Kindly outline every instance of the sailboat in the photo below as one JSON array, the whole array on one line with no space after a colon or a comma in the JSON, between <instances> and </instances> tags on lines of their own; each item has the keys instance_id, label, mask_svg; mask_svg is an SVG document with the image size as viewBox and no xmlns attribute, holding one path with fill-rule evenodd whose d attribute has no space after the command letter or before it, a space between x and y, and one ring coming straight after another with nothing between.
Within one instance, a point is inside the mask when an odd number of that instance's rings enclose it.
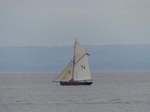
<instances>
[{"instance_id":1,"label":"sailboat","mask_svg":"<svg viewBox=\"0 0 150 112\"><path fill-rule=\"evenodd\" d=\"M91 76L90 71L88 60L88 55L91 55L86 52L87 50L82 46L80 44L77 40L76 38L75 40L74 49L74 53L73 58L68 64L65 68L60 74L53 82L60 82L60 85L91 85L93 83L92 80Z\"/></svg>"}]
</instances>

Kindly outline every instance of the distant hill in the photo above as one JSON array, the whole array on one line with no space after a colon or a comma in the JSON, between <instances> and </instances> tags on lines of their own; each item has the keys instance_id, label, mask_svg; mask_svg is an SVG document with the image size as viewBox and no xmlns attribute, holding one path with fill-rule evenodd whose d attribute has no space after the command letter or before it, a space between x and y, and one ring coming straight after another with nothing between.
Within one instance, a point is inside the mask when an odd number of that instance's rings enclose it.
<instances>
[{"instance_id":1,"label":"distant hill","mask_svg":"<svg viewBox=\"0 0 150 112\"><path fill-rule=\"evenodd\" d=\"M24 47L0 47L0 72L45 72L58 71L62 71L64 68L72 58L73 56L73 46L69 46L59 47L56 46L52 47L29 46L28 46ZM85 48L87 48L89 54L92 54L89 56L89 60L91 71L127 71L146 70L150 70L150 45L86 45Z\"/></svg>"}]
</instances>

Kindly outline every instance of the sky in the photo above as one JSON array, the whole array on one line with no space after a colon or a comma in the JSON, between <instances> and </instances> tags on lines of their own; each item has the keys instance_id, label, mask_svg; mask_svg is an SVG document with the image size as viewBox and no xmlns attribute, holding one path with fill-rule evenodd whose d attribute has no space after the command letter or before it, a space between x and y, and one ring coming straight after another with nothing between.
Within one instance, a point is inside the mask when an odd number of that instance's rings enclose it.
<instances>
[{"instance_id":1,"label":"sky","mask_svg":"<svg viewBox=\"0 0 150 112\"><path fill-rule=\"evenodd\" d=\"M150 44L150 0L0 0L0 46L60 46L73 45L76 38L79 42L84 45L102 45L125 44Z\"/></svg>"}]
</instances>

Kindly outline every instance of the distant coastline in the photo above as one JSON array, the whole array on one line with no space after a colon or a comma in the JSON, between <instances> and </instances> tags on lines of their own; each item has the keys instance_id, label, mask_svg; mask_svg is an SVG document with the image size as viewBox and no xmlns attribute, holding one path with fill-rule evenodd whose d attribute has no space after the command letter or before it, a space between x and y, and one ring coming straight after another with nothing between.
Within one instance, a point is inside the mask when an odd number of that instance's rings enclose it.
<instances>
[{"instance_id":1,"label":"distant coastline","mask_svg":"<svg viewBox=\"0 0 150 112\"><path fill-rule=\"evenodd\" d=\"M33 46L15 47L10 47L5 46L7 47L0 47L0 72L59 72L63 70L67 63L71 60L73 52L73 46L69 46L57 47L58 46L50 47ZM87 47L87 52L90 54L89 59L90 67L91 71L150 71L150 44L142 44L140 45L85 45L86 49Z\"/></svg>"}]
</instances>

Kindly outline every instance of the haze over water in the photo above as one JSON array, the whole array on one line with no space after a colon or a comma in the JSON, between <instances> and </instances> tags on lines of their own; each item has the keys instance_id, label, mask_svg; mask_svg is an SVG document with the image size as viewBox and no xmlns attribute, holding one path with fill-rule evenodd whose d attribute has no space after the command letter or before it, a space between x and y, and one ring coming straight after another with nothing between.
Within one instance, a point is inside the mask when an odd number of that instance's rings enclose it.
<instances>
[{"instance_id":1,"label":"haze over water","mask_svg":"<svg viewBox=\"0 0 150 112\"><path fill-rule=\"evenodd\" d=\"M56 78L59 74L58 72L40 73L0 73L0 112L78 112L76 111L85 112L150 112L150 71L140 71L138 72L92 72L93 85L89 86L61 86L57 83L51 81Z\"/></svg>"}]
</instances>

